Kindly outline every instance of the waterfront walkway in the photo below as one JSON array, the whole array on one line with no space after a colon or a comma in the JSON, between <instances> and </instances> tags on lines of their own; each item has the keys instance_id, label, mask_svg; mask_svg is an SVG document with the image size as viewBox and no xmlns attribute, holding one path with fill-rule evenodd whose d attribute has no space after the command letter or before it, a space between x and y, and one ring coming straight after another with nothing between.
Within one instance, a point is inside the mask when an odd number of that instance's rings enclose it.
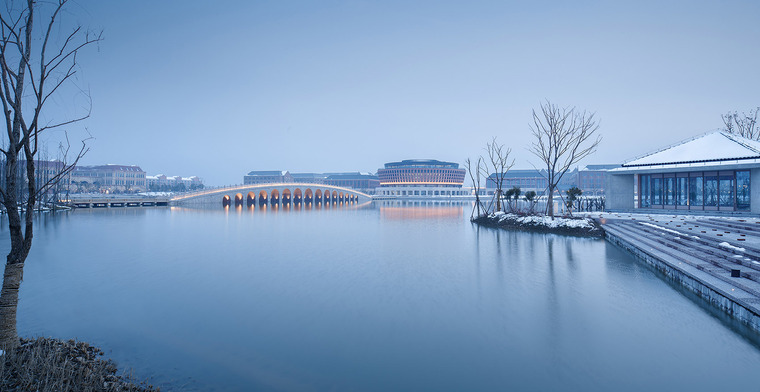
<instances>
[{"instance_id":1,"label":"waterfront walkway","mask_svg":"<svg viewBox=\"0 0 760 392\"><path fill-rule=\"evenodd\" d=\"M626 214L604 213L597 218L605 230L608 240L630 251L664 273L670 279L686 287L760 332L760 221L756 218L732 218L697 216Z\"/></svg>"}]
</instances>

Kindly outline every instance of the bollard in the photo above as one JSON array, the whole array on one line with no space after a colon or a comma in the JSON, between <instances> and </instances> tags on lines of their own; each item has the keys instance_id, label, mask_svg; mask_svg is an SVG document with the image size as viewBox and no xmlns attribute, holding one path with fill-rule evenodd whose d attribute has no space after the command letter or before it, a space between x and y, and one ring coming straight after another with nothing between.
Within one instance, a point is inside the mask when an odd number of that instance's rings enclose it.
<instances>
[{"instance_id":1,"label":"bollard","mask_svg":"<svg viewBox=\"0 0 760 392\"><path fill-rule=\"evenodd\" d=\"M740 270L738 269L731 269L731 277L740 277Z\"/></svg>"}]
</instances>

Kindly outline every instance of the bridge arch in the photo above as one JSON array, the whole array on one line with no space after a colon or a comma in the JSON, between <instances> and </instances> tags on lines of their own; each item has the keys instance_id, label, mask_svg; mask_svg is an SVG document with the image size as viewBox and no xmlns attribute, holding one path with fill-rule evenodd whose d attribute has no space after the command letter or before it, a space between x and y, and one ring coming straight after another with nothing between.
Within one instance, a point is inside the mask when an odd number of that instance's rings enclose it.
<instances>
[{"instance_id":1,"label":"bridge arch","mask_svg":"<svg viewBox=\"0 0 760 392\"><path fill-rule=\"evenodd\" d=\"M256 196L254 192L253 191L249 191L246 198L246 202L247 206L255 205L256 200Z\"/></svg>"},{"instance_id":2,"label":"bridge arch","mask_svg":"<svg viewBox=\"0 0 760 392\"><path fill-rule=\"evenodd\" d=\"M295 188L293 192L293 203L295 203L299 204L303 202L303 191L299 188Z\"/></svg>"},{"instance_id":3,"label":"bridge arch","mask_svg":"<svg viewBox=\"0 0 760 392\"><path fill-rule=\"evenodd\" d=\"M259 205L263 205L267 204L268 200L268 195L266 191L265 190L261 190L259 193Z\"/></svg>"},{"instance_id":4,"label":"bridge arch","mask_svg":"<svg viewBox=\"0 0 760 392\"><path fill-rule=\"evenodd\" d=\"M231 199L229 195L224 195L222 199L222 203L223 207L227 207L231 205Z\"/></svg>"},{"instance_id":5,"label":"bridge arch","mask_svg":"<svg viewBox=\"0 0 760 392\"><path fill-rule=\"evenodd\" d=\"M332 194L331 201L333 204L338 202L338 192L336 191L332 191Z\"/></svg>"},{"instance_id":6,"label":"bridge arch","mask_svg":"<svg viewBox=\"0 0 760 392\"><path fill-rule=\"evenodd\" d=\"M270 193L271 197L271 203L272 205L276 205L279 204L280 200L280 194L279 190L276 189L272 189Z\"/></svg>"},{"instance_id":7,"label":"bridge arch","mask_svg":"<svg viewBox=\"0 0 760 392\"><path fill-rule=\"evenodd\" d=\"M241 193L237 193L234 198L235 206L238 206L243 204L243 196Z\"/></svg>"},{"instance_id":8,"label":"bridge arch","mask_svg":"<svg viewBox=\"0 0 760 392\"><path fill-rule=\"evenodd\" d=\"M323 194L322 190L318 189L315 192L315 198L317 203L322 203L324 202L323 198Z\"/></svg>"},{"instance_id":9,"label":"bridge arch","mask_svg":"<svg viewBox=\"0 0 760 392\"><path fill-rule=\"evenodd\" d=\"M312 190L309 188L307 188L304 195L304 202L307 203L313 203L313 198L314 198Z\"/></svg>"},{"instance_id":10,"label":"bridge arch","mask_svg":"<svg viewBox=\"0 0 760 392\"><path fill-rule=\"evenodd\" d=\"M292 202L292 194L290 190L290 189L285 188L287 189L283 189L282 194L282 203L284 204L288 204Z\"/></svg>"}]
</instances>

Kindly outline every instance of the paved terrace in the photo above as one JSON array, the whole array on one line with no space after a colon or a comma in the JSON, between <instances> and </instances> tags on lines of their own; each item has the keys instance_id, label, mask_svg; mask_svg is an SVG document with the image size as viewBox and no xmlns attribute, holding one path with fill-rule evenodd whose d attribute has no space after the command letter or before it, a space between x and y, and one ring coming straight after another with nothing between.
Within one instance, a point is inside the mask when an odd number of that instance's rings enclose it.
<instances>
[{"instance_id":1,"label":"paved terrace","mask_svg":"<svg viewBox=\"0 0 760 392\"><path fill-rule=\"evenodd\" d=\"M688 288L760 332L760 218L693 216L652 214L627 214L603 213L593 215L604 226L608 240L634 253L678 283Z\"/></svg>"}]
</instances>

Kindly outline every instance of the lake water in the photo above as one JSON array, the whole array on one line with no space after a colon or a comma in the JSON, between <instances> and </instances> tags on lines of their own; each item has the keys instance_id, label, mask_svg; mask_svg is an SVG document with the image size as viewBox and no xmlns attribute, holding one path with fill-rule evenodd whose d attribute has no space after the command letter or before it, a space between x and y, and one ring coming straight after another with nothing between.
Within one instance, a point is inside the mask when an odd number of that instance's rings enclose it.
<instances>
[{"instance_id":1,"label":"lake water","mask_svg":"<svg viewBox=\"0 0 760 392\"><path fill-rule=\"evenodd\" d=\"M405 205L387 203L313 210L233 208L229 209L135 208L84 210L39 217L32 251L26 265L18 317L20 335L81 339L102 347L109 357L166 390L231 391L483 391L506 390L535 391L673 391L760 390L760 337L662 278L657 273L606 241L479 228L468 221L470 205ZM1 252L8 253L7 221L2 229Z\"/></svg>"}]
</instances>

